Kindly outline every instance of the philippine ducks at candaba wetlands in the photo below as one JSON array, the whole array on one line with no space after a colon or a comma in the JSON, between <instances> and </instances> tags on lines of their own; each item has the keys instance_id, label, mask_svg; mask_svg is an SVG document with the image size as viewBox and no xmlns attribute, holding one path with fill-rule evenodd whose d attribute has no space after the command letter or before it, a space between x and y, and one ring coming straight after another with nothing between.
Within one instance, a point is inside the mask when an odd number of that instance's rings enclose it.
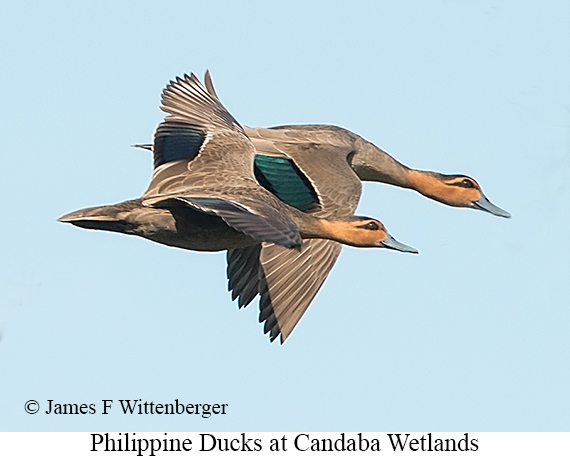
<instances>
[{"instance_id":1,"label":"philippine ducks at candaba wetlands","mask_svg":"<svg viewBox=\"0 0 570 457\"><path fill-rule=\"evenodd\" d=\"M282 191L302 200L304 212L286 204L259 184L254 173L254 161L255 149L242 128L216 97L211 95L198 80L193 73L170 82L162 93L162 110L168 114L155 132L153 145L154 169L150 185L141 198L112 205L81 209L58 219L83 228L111 231L140 236L162 244L198 251L214 251L259 246L259 242L267 242L297 252L304 244L302 239L324 238L359 247L384 247L407 252L418 251L397 241L389 235L382 223L374 219L346 214L333 214L325 219L310 213L309 209L318 207L317 195L310 183L298 177L286 183L287 188Z\"/></svg>"},{"instance_id":2,"label":"philippine ducks at candaba wetlands","mask_svg":"<svg viewBox=\"0 0 570 457\"><path fill-rule=\"evenodd\" d=\"M510 214L491 203L485 196L475 180L465 175L444 175L439 173L415 170L404 166L378 147L346 129L327 125L301 125L269 128L244 128L256 148L255 174L261 184L279 196L280 188L287 189L287 171L314 185L318 189L319 211L312 214L325 215L353 214L361 194L360 180L377 181L417 190L424 195L448 205L480 209L502 217L510 217ZM272 341L280 335L282 343L287 338L325 280L341 249L339 244L325 240L310 240L304 244L301 253L292 252L270 243L228 251L228 277L233 299L239 298L238 303L240 307L246 306L260 293L260 321L265 321L265 331L269 332ZM208 71L204 80L209 92L217 96ZM292 197L283 196L287 203L302 209Z\"/></svg>"}]
</instances>

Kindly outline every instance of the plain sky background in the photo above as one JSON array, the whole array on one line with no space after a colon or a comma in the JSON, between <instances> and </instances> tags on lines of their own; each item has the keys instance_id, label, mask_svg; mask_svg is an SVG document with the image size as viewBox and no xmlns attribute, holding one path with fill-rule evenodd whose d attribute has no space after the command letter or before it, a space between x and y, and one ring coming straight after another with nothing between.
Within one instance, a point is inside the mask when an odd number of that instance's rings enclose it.
<instances>
[{"instance_id":1,"label":"plain sky background","mask_svg":"<svg viewBox=\"0 0 570 457\"><path fill-rule=\"evenodd\" d=\"M423 1L313 2L305 0L281 2L180 1L162 2L4 2L0 18L0 134L2 138L0 260L0 431L420 431L568 431L570 424L570 211L570 4L566 1ZM226 291L225 254L182 251L124 235L84 230L56 222L57 217L80 208L114 203L142 195L151 175L151 155L130 145L149 141L163 115L158 107L162 88L175 76L194 71L201 78L209 68L221 101L243 125L262 126L298 123L332 123L355 131L411 167L448 173L465 173L477 179L492 202L512 213L510 221L477 211L447 207L411 191L376 183L366 183L358 213L380 218L396 238L421 250L419 257L390 251L345 248L329 279L285 345L270 344L257 321L257 302L239 312ZM123 416L117 408L118 399L139 399L161 403L229 403L228 414L207 419L194 416ZM96 403L98 414L82 416L44 415L48 398L60 403ZM26 415L23 404L32 398L41 403L40 414ZM115 408L108 416L100 415L101 399L115 399Z\"/></svg>"}]
</instances>

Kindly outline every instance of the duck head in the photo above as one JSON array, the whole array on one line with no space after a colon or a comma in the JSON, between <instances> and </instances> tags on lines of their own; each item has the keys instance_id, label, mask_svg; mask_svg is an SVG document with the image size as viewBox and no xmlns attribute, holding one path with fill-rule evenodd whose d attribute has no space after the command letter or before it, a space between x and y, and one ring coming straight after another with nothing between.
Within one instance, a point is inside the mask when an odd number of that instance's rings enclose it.
<instances>
[{"instance_id":1,"label":"duck head","mask_svg":"<svg viewBox=\"0 0 570 457\"><path fill-rule=\"evenodd\" d=\"M415 254L419 253L416 249L399 242L388 233L383 223L373 218L357 216L353 216L344 220L324 221L326 231L330 233L330 238L351 246L358 247L375 247L386 248Z\"/></svg>"},{"instance_id":2,"label":"duck head","mask_svg":"<svg viewBox=\"0 0 570 457\"><path fill-rule=\"evenodd\" d=\"M507 218L511 217L510 213L493 204L484 194L480 186L473 178L463 175L445 175L440 173L410 170L409 175L410 182L414 188L424 195L447 205L459 207L467 207L488 212L494 215Z\"/></svg>"}]
</instances>

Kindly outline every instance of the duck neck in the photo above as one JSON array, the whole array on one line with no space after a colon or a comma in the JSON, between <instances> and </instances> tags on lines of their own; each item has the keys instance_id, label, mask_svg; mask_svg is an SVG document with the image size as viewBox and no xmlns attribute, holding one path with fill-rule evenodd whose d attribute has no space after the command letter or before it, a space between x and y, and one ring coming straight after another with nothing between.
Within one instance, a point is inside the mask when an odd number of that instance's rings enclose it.
<instances>
[{"instance_id":1,"label":"duck neck","mask_svg":"<svg viewBox=\"0 0 570 457\"><path fill-rule=\"evenodd\" d=\"M433 172L409 169L408 178L410 183L409 187L427 197L438 201L442 201L440 196L442 192L442 180L438 178L438 174Z\"/></svg>"},{"instance_id":2,"label":"duck neck","mask_svg":"<svg viewBox=\"0 0 570 457\"><path fill-rule=\"evenodd\" d=\"M361 180L381 182L405 188L411 188L409 177L410 169L395 159L383 150L371 143L361 138L356 141L355 147L355 151L349 159L349 163Z\"/></svg>"},{"instance_id":3,"label":"duck neck","mask_svg":"<svg viewBox=\"0 0 570 457\"><path fill-rule=\"evenodd\" d=\"M300 217L295 218L295 221L299 228L303 239L318 238L331 240L350 245L355 245L351 238L350 226L348 225L346 221L339 219L326 219L303 213L300 213Z\"/></svg>"},{"instance_id":4,"label":"duck neck","mask_svg":"<svg viewBox=\"0 0 570 457\"><path fill-rule=\"evenodd\" d=\"M438 173L413 169L406 166L399 162L387 153L373 144L360 138L360 141L357 145L356 151L353 155L351 165L361 180L382 182L404 188L412 189L427 197L440 201L442 200L440 196L443 191L441 175Z\"/></svg>"}]
</instances>

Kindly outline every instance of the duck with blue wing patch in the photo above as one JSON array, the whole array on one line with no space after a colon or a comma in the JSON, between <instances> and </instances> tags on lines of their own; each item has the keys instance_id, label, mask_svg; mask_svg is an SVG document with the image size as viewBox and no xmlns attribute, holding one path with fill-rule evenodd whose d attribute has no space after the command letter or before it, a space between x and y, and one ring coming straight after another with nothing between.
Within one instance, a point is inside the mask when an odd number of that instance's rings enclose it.
<instances>
[{"instance_id":1,"label":"duck with blue wing patch","mask_svg":"<svg viewBox=\"0 0 570 457\"><path fill-rule=\"evenodd\" d=\"M394 240L378 220L353 216L317 217L288 205L257 182L254 172L254 147L241 126L223 106L216 96L210 94L193 74L170 82L163 92L161 109L168 114L156 130L153 144L154 170L150 185L142 197L117 204L83 209L64 216L58 220L84 228L117 232L139 236L163 244L191 250L210 251L254 247L263 242L283 247L286 251L302 249L303 239L323 238L361 247L389 247L401 250L410 250ZM284 199L303 206L316 204L317 194L313 193L294 169L285 180L270 178L275 192L282 194ZM270 176L272 166L265 169Z\"/></svg>"}]
</instances>

